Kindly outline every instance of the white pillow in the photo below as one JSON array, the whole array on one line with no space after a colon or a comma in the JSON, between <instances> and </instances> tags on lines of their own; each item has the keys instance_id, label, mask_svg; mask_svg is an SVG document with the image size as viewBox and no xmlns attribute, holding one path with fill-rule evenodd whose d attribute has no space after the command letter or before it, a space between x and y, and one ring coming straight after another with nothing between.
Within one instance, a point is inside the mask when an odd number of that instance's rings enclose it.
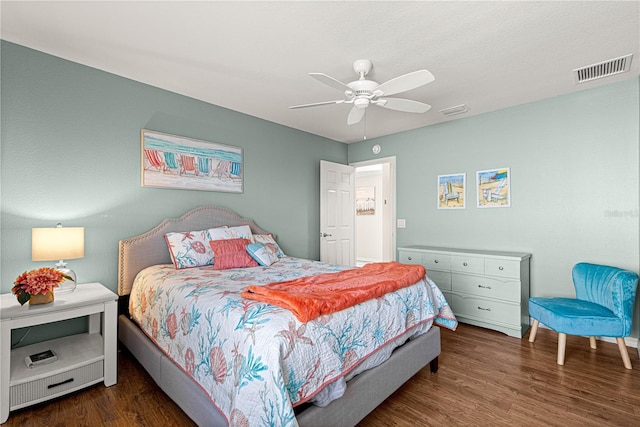
<instances>
[{"instance_id":1,"label":"white pillow","mask_svg":"<svg viewBox=\"0 0 640 427\"><path fill-rule=\"evenodd\" d=\"M224 240L241 238L250 240L251 244L255 242L249 225L242 225L244 226L226 227L214 228L208 230L210 238L210 240Z\"/></svg>"}]
</instances>

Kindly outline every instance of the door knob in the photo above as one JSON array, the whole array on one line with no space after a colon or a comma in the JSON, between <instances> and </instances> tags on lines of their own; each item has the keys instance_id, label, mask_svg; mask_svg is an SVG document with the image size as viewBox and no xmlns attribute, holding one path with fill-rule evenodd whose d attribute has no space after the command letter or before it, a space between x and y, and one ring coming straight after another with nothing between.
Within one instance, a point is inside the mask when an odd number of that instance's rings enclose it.
<instances>
[{"instance_id":1,"label":"door knob","mask_svg":"<svg viewBox=\"0 0 640 427\"><path fill-rule=\"evenodd\" d=\"M321 237L328 237L332 236L331 234L323 233L321 233Z\"/></svg>"}]
</instances>

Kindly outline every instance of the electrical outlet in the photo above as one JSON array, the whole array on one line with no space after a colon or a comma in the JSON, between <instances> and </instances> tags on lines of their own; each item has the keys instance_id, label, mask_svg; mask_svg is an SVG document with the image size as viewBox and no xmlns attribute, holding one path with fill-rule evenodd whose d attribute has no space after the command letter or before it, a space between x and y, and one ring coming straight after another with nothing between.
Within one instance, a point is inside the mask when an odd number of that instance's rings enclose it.
<instances>
[{"instance_id":1,"label":"electrical outlet","mask_svg":"<svg viewBox=\"0 0 640 427\"><path fill-rule=\"evenodd\" d=\"M406 228L406 219L397 219L397 228Z\"/></svg>"}]
</instances>

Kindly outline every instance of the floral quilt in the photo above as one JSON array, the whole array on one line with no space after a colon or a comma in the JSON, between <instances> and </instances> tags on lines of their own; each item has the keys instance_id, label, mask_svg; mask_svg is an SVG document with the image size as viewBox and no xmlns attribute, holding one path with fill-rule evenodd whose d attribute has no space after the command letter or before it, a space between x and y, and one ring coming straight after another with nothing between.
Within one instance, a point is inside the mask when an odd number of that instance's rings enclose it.
<instances>
[{"instance_id":1,"label":"floral quilt","mask_svg":"<svg viewBox=\"0 0 640 427\"><path fill-rule=\"evenodd\" d=\"M435 322L452 329L456 328L457 322L442 293L430 279L425 278L413 285L329 315L325 315L306 323L301 323L286 309L242 298L240 294L247 285L261 285L316 274L341 271L348 267L289 257L285 257L270 266L223 270L213 270L212 266L177 270L173 265L156 265L143 270L135 280L130 298L130 313L133 319L152 340L208 393L211 400L232 426L297 426L293 407L310 400L326 385L346 376L365 359L389 343L413 330Z\"/></svg>"}]
</instances>

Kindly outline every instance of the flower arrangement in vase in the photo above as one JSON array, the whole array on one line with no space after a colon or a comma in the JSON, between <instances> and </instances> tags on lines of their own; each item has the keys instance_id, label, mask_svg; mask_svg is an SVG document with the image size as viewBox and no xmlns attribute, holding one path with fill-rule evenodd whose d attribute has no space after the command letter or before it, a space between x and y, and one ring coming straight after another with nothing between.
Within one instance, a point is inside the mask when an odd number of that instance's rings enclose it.
<instances>
[{"instance_id":1,"label":"flower arrangement in vase","mask_svg":"<svg viewBox=\"0 0 640 427\"><path fill-rule=\"evenodd\" d=\"M12 291L16 296L19 303L23 306L27 301L31 304L41 304L48 303L53 301L53 290L59 286L59 284L66 280L73 280L70 276L66 275L60 271L53 268L45 267L25 272L16 278Z\"/></svg>"}]
</instances>

